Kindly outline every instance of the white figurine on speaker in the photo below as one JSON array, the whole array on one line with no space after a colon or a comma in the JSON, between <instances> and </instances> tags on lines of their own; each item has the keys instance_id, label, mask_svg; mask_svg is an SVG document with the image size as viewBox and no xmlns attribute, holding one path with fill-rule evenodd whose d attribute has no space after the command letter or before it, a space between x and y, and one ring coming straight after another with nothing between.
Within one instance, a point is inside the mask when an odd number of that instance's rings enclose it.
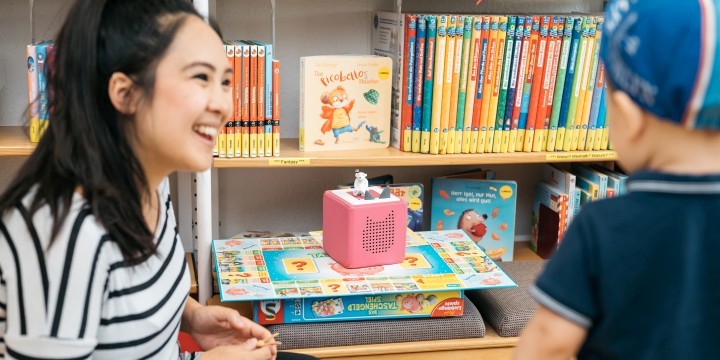
<instances>
[{"instance_id":1,"label":"white figurine on speaker","mask_svg":"<svg viewBox=\"0 0 720 360\"><path fill-rule=\"evenodd\" d=\"M353 191L353 195L357 196L364 195L368 189L368 185L367 174L358 170L355 171L355 177Z\"/></svg>"}]
</instances>

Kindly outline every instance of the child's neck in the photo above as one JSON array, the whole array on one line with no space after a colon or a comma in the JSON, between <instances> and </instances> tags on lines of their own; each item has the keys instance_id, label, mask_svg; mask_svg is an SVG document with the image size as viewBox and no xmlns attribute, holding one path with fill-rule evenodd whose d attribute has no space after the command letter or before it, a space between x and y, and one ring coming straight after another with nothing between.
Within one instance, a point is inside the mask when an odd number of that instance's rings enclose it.
<instances>
[{"instance_id":1,"label":"child's neck","mask_svg":"<svg viewBox=\"0 0 720 360\"><path fill-rule=\"evenodd\" d=\"M650 152L645 166L651 170L669 173L694 175L713 174L720 174L720 132L690 131L665 122L658 122L646 130L650 133L645 136L646 142L642 145Z\"/></svg>"}]
</instances>

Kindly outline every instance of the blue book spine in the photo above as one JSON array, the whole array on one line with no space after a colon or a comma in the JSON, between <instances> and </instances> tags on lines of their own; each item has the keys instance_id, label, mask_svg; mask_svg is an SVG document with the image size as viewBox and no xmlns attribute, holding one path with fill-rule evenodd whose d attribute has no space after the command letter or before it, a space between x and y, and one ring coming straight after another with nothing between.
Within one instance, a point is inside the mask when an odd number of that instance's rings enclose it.
<instances>
[{"instance_id":1,"label":"blue book spine","mask_svg":"<svg viewBox=\"0 0 720 360\"><path fill-rule=\"evenodd\" d=\"M524 17L520 15L517 19L517 25L515 33L513 34L515 37L515 41L512 58L512 67L509 89L508 87L506 107L504 118L503 131L510 131L511 125L512 115L515 103L514 99L516 94L519 62L520 55L521 55L524 32ZM511 36L509 32L507 36Z\"/></svg>"},{"instance_id":2,"label":"blue book spine","mask_svg":"<svg viewBox=\"0 0 720 360\"><path fill-rule=\"evenodd\" d=\"M558 128L565 128L567 124L567 117L570 103L570 99L572 95L572 90L575 69L576 65L578 49L580 40L583 18L579 17L575 19L575 25L573 28L572 40L564 88L558 123Z\"/></svg>"},{"instance_id":3,"label":"blue book spine","mask_svg":"<svg viewBox=\"0 0 720 360\"><path fill-rule=\"evenodd\" d=\"M36 53L38 84L38 90L39 118L42 120L48 120L49 116L49 97L47 85L47 49L48 41L37 43L36 47L37 55Z\"/></svg>"},{"instance_id":4,"label":"blue book spine","mask_svg":"<svg viewBox=\"0 0 720 360\"><path fill-rule=\"evenodd\" d=\"M272 67L273 61L273 45L265 42L265 57L266 55L265 64L265 120L272 120L273 89L272 86L273 71ZM272 132L272 128L270 124L270 132ZM266 134L268 130L266 125Z\"/></svg>"},{"instance_id":5,"label":"blue book spine","mask_svg":"<svg viewBox=\"0 0 720 360\"><path fill-rule=\"evenodd\" d=\"M518 129L523 130L527 128L527 120L531 93L532 87L532 83L526 83L523 88L521 104L518 125ZM524 36L526 38L530 38L532 31L533 26L531 17L526 17L526 24ZM535 65L530 63L527 65L529 69ZM530 54L528 54L528 63L530 60Z\"/></svg>"},{"instance_id":6,"label":"blue book spine","mask_svg":"<svg viewBox=\"0 0 720 360\"><path fill-rule=\"evenodd\" d=\"M415 89L414 93L412 130L420 132L423 113L423 100L422 96L423 92L423 86L425 59L425 50L427 22L424 15L419 15L417 22L416 44L415 55L415 79L414 83Z\"/></svg>"},{"instance_id":7,"label":"blue book spine","mask_svg":"<svg viewBox=\"0 0 720 360\"><path fill-rule=\"evenodd\" d=\"M434 63L435 41L437 26L437 18L434 16L427 16L426 48L425 55L425 71L423 95L423 103L421 131L424 132L430 133L430 126L432 110L433 77Z\"/></svg>"},{"instance_id":8,"label":"blue book spine","mask_svg":"<svg viewBox=\"0 0 720 360\"><path fill-rule=\"evenodd\" d=\"M590 110L590 115L588 127L589 130L593 130L597 129L597 125L599 112L600 108L600 99L602 94L604 71L604 67L602 63L598 67L597 72L594 92L593 93L592 102ZM592 148L592 143L589 147Z\"/></svg>"}]
</instances>

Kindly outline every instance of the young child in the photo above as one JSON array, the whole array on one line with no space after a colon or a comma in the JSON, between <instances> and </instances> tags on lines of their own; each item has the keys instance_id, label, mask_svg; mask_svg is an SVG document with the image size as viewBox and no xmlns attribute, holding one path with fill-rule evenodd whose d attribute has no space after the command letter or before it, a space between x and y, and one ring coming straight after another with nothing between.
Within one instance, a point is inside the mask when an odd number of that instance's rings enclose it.
<instances>
[{"instance_id":1,"label":"young child","mask_svg":"<svg viewBox=\"0 0 720 360\"><path fill-rule=\"evenodd\" d=\"M57 36L55 65L50 74L51 103L49 127L36 149L0 198L0 357L25 359L46 358L83 359L178 359L178 329L189 332L200 346L207 350L202 359L270 359L276 356L276 347L269 331L227 308L201 305L188 296L190 282L170 200L167 176L176 171L203 171L211 166L214 139L231 114L230 74L218 30L207 25L187 0L77 0Z\"/></svg>"},{"instance_id":2,"label":"young child","mask_svg":"<svg viewBox=\"0 0 720 360\"><path fill-rule=\"evenodd\" d=\"M586 205L573 222L562 244L531 290L531 294L541 305L523 333L515 355L517 359L568 359L575 355L581 359L716 359L720 356L717 326L720 321L720 241L717 224L720 205L720 98L720 57L718 53L720 1L618 0L607 5L601 54L607 69L610 134L621 164L631 175L626 196Z\"/></svg>"}]
</instances>

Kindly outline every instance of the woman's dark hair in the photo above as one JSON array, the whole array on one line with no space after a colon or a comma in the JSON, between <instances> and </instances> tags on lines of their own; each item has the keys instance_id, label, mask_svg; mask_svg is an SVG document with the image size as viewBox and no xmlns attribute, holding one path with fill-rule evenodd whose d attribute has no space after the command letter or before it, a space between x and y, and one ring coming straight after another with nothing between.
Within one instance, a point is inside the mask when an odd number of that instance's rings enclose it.
<instances>
[{"instance_id":1,"label":"woman's dark hair","mask_svg":"<svg viewBox=\"0 0 720 360\"><path fill-rule=\"evenodd\" d=\"M49 126L35 150L0 199L0 214L14 207L36 186L37 191L29 209L31 217L42 205L49 205L53 217L52 240L56 237L67 216L75 188L81 188L93 214L120 248L126 261L130 263L138 263L155 253L153 236L144 219L140 199L152 194L137 156L132 150L122 123L132 120L118 112L111 102L108 93L109 79L114 72L121 72L127 75L144 95L144 99L151 99L156 67L184 22L190 16L200 16L188 0L78 0L71 9L55 43L56 57L49 75L49 89L55 93L50 102Z\"/></svg>"}]
</instances>

